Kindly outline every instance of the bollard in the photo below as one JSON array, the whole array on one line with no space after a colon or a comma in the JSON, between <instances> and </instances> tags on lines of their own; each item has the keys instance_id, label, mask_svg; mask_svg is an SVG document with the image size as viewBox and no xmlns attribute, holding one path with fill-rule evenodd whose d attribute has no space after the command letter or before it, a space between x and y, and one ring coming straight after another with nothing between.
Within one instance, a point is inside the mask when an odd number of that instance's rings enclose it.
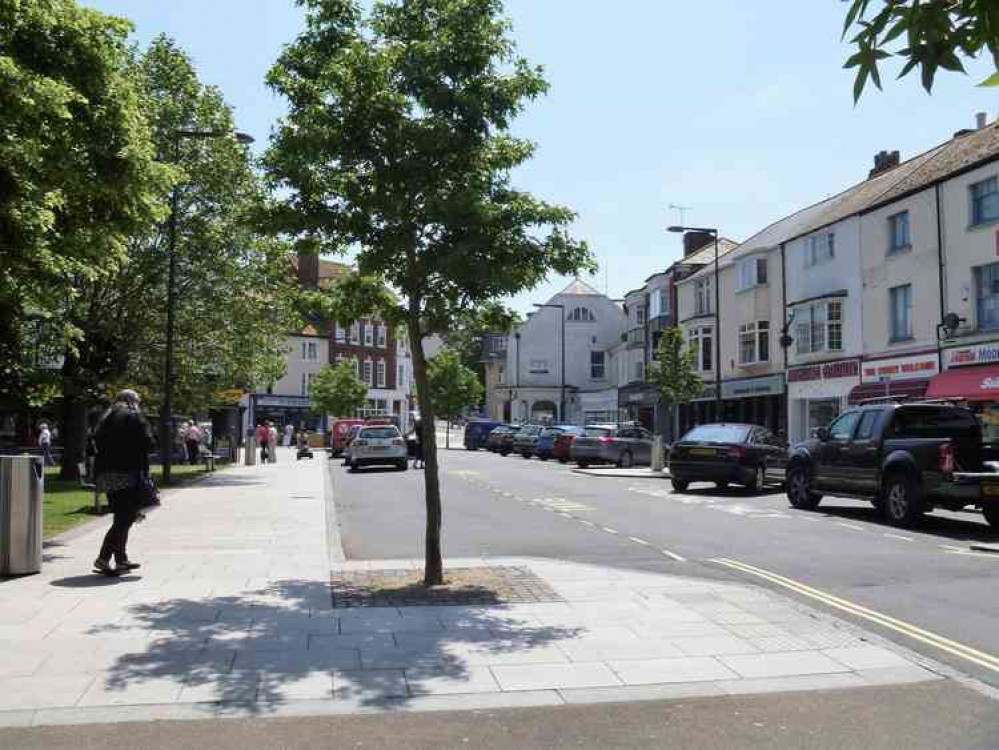
<instances>
[{"instance_id":1,"label":"bollard","mask_svg":"<svg viewBox=\"0 0 999 750\"><path fill-rule=\"evenodd\" d=\"M663 437L657 434L653 439L651 468L653 472L662 472L664 467L663 454Z\"/></svg>"},{"instance_id":2,"label":"bollard","mask_svg":"<svg viewBox=\"0 0 999 750\"><path fill-rule=\"evenodd\" d=\"M257 445L255 435L253 430L249 430L244 445L244 462L246 466L253 466L256 462L256 451Z\"/></svg>"}]
</instances>

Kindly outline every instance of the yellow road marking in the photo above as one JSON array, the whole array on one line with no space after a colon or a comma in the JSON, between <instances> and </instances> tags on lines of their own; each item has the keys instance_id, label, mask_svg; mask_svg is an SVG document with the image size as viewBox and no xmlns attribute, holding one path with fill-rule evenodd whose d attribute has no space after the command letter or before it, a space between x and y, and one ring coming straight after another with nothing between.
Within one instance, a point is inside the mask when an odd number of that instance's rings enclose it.
<instances>
[{"instance_id":1,"label":"yellow road marking","mask_svg":"<svg viewBox=\"0 0 999 750\"><path fill-rule=\"evenodd\" d=\"M999 672L999 657L984 652L855 603L835 596L772 572L738 561L725 558L715 558L710 561L741 572L759 577L840 610L862 618L993 671Z\"/></svg>"}]
</instances>

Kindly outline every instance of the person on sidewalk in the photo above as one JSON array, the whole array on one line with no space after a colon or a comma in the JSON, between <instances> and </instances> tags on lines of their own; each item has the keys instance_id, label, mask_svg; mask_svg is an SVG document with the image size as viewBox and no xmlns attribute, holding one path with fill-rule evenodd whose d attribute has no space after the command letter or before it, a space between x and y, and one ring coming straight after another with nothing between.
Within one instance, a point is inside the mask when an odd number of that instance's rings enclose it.
<instances>
[{"instance_id":1,"label":"person on sidewalk","mask_svg":"<svg viewBox=\"0 0 999 750\"><path fill-rule=\"evenodd\" d=\"M148 491L149 455L152 443L149 427L140 409L140 400L136 391L125 389L118 394L114 403L101 419L95 431L96 456L95 465L95 483L100 490L106 493L113 516L113 522L103 541L99 554L94 563L95 572L111 576L139 568L139 564L130 561L127 554L127 544L129 531L139 515L144 495ZM116 564L113 569L109 563L113 556Z\"/></svg>"},{"instance_id":2,"label":"person on sidewalk","mask_svg":"<svg viewBox=\"0 0 999 750\"><path fill-rule=\"evenodd\" d=\"M295 430L293 425L290 422L285 425L284 430L284 447L291 447L293 442L293 438L295 434Z\"/></svg>"},{"instance_id":3,"label":"person on sidewalk","mask_svg":"<svg viewBox=\"0 0 999 750\"><path fill-rule=\"evenodd\" d=\"M51 452L52 438L52 434L47 424L43 422L39 427L40 431L39 433L38 444L42 455L44 466L56 465Z\"/></svg>"},{"instance_id":4,"label":"person on sidewalk","mask_svg":"<svg viewBox=\"0 0 999 750\"><path fill-rule=\"evenodd\" d=\"M270 431L265 422L261 421L258 426L255 433L256 440L260 450L260 459L262 464L267 462L269 457L268 453L268 449L270 438Z\"/></svg>"},{"instance_id":5,"label":"person on sidewalk","mask_svg":"<svg viewBox=\"0 0 999 750\"><path fill-rule=\"evenodd\" d=\"M414 460L413 469L421 469L425 468L424 463L424 455L423 436L422 423L417 421L414 426L414 437L415 441L414 452Z\"/></svg>"},{"instance_id":6,"label":"person on sidewalk","mask_svg":"<svg viewBox=\"0 0 999 750\"><path fill-rule=\"evenodd\" d=\"M188 421L184 436L187 451L188 461L189 465L196 465L200 457L200 447L202 440L201 432L196 423Z\"/></svg>"},{"instance_id":7,"label":"person on sidewalk","mask_svg":"<svg viewBox=\"0 0 999 750\"><path fill-rule=\"evenodd\" d=\"M273 422L268 422L269 438L268 447L269 459L272 463L276 461L277 453L276 449L278 445L278 431Z\"/></svg>"}]
</instances>

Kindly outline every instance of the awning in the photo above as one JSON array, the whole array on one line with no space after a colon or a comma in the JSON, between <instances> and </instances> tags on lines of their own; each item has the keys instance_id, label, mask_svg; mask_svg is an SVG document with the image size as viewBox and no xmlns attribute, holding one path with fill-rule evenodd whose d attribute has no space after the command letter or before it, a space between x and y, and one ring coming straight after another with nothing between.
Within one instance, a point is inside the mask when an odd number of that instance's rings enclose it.
<instances>
[{"instance_id":1,"label":"awning","mask_svg":"<svg viewBox=\"0 0 999 750\"><path fill-rule=\"evenodd\" d=\"M848 398L849 404L854 405L864 402L879 400L906 400L923 398L931 382L929 378L914 379L891 381L887 383L867 383L856 386L851 391Z\"/></svg>"},{"instance_id":2,"label":"awning","mask_svg":"<svg viewBox=\"0 0 999 750\"><path fill-rule=\"evenodd\" d=\"M945 372L933 378L926 393L927 398L936 399L952 398L973 401L999 401L999 365L988 365L954 369Z\"/></svg>"}]
</instances>

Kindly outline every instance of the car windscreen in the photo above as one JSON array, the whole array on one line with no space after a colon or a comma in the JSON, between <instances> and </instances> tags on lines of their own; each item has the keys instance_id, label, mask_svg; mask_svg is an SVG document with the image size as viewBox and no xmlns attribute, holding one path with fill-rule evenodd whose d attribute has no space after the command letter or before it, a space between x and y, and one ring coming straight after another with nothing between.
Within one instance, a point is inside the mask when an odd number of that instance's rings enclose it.
<instances>
[{"instance_id":1,"label":"car windscreen","mask_svg":"<svg viewBox=\"0 0 999 750\"><path fill-rule=\"evenodd\" d=\"M367 439L388 439L400 437L400 434L395 427L378 427L376 428L366 428L360 432L359 437Z\"/></svg>"},{"instance_id":2,"label":"car windscreen","mask_svg":"<svg viewBox=\"0 0 999 750\"><path fill-rule=\"evenodd\" d=\"M583 435L587 437L605 437L611 435L612 430L608 428L586 427L583 432Z\"/></svg>"},{"instance_id":3,"label":"car windscreen","mask_svg":"<svg viewBox=\"0 0 999 750\"><path fill-rule=\"evenodd\" d=\"M748 428L744 426L732 425L700 425L689 432L682 438L683 442L741 443L745 442L748 434Z\"/></svg>"}]
</instances>

